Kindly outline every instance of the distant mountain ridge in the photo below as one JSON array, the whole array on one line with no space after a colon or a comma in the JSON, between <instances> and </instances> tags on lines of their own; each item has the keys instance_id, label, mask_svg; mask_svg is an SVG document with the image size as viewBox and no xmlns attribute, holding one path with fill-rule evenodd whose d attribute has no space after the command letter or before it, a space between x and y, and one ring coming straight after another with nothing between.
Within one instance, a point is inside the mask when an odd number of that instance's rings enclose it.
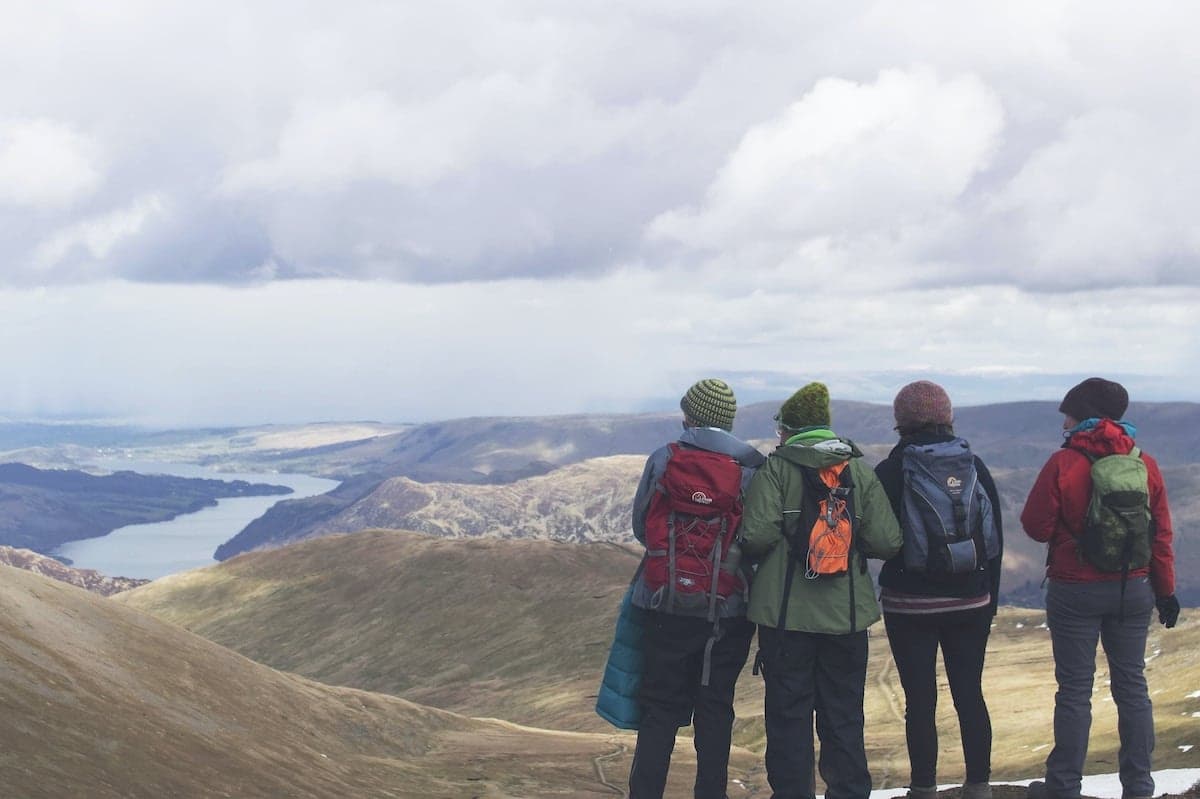
<instances>
[{"instance_id":1,"label":"distant mountain ridge","mask_svg":"<svg viewBox=\"0 0 1200 799\"><path fill-rule=\"evenodd\" d=\"M622 454L647 454L679 434L680 413L649 414L586 414L544 417L477 417L419 424L400 432L322 447L294 450L270 460L277 468L343 479L353 475L405 476L421 482L499 483L547 472L552 468L594 457ZM988 462L999 466L1020 467L1038 464L1061 442L1061 421L1056 402L1032 401L956 408L956 428ZM1139 425L1139 442L1165 466L1200 462L1200 403L1168 403L1132 403L1126 417ZM896 442L891 405L833 400L832 405L833 427L838 433L865 445L882 445ZM745 439L773 440L779 402L759 402L739 409L733 433Z\"/></svg>"},{"instance_id":2,"label":"distant mountain ridge","mask_svg":"<svg viewBox=\"0 0 1200 799\"><path fill-rule=\"evenodd\" d=\"M562 540L631 541L628 512L641 465L648 452L679 435L679 414L621 416L608 415L511 419L467 419L418 426L404 433L340 445L335 456L337 464L364 463L375 469L400 469L402 474L390 477L378 472L354 476L331 494L279 503L216 551L221 561L240 552L326 534L376 528L415 530L445 536L547 537ZM1007 536L1002 600L1034 607L1042 602L1041 578L1044 572L1044 548L1022 534L1017 517L1039 468L1061 442L1061 416L1053 402L1021 402L956 409L956 429L988 463L996 478ZM1200 549L1188 535L1200 522L1200 403L1134 403L1126 416L1139 424L1139 444L1163 464L1174 515L1181 599L1200 605ZM885 456L897 440L890 406L834 401L833 428L862 446L872 464ZM758 441L765 451L773 446L775 403L758 403L739 410L735 432ZM555 458L564 465L543 475L495 485L483 485L484 471L532 469L534 456L543 467ZM456 462L450 473L474 475L469 482L420 480L402 471L412 466L417 474L431 475ZM609 451L637 448L637 454L610 456ZM621 498L595 503L591 495ZM587 471L591 463L611 465ZM619 470L610 466L627 458ZM513 496L527 498L514 505Z\"/></svg>"},{"instance_id":3,"label":"distant mountain ridge","mask_svg":"<svg viewBox=\"0 0 1200 799\"><path fill-rule=\"evenodd\" d=\"M626 542L631 539L629 522L635 488L645 462L643 457L626 455L595 458L563 467L548 474L501 485L445 483L420 483L403 476L377 482L350 481L333 493L347 500L344 504L328 496L281 502L216 550L218 561L245 551L319 536L374 528L410 530L448 537L526 538L581 542L609 541ZM305 513L303 509L320 509L315 513Z\"/></svg>"}]
</instances>

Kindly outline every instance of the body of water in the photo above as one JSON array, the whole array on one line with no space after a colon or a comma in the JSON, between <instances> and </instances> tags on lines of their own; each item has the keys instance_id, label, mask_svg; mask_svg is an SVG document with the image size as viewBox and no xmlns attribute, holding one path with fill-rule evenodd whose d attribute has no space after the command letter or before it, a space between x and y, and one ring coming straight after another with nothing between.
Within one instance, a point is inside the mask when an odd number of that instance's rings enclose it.
<instances>
[{"instance_id":1,"label":"body of water","mask_svg":"<svg viewBox=\"0 0 1200 799\"><path fill-rule=\"evenodd\" d=\"M170 521L124 526L103 537L70 542L58 548L54 554L72 560L74 567L94 569L107 575L150 579L214 563L213 553L218 546L231 538L278 501L301 498L328 492L338 485L337 481L297 474L217 472L199 465L119 459L95 464L109 470L127 470L147 474L161 474L232 481L240 479L253 483L266 483L291 487L295 493L283 496L244 497L219 499L217 505L194 513L181 515Z\"/></svg>"}]
</instances>

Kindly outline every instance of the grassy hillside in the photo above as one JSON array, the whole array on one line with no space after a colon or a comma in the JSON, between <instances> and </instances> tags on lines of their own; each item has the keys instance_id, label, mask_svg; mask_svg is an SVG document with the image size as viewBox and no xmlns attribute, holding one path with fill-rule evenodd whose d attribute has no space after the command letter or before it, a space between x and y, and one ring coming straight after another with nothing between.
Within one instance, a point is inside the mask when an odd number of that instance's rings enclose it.
<instances>
[{"instance_id":1,"label":"grassy hillside","mask_svg":"<svg viewBox=\"0 0 1200 799\"><path fill-rule=\"evenodd\" d=\"M219 565L163 578L125 595L121 601L157 615L269 665L328 682L399 695L437 707L533 725L576 730L605 731L586 696L594 694L619 598L638 561L632 550L612 545L577 545L545 541L451 540L399 533L372 531L307 541L286 548L246 554Z\"/></svg>"},{"instance_id":2,"label":"grassy hillside","mask_svg":"<svg viewBox=\"0 0 1200 799\"><path fill-rule=\"evenodd\" d=\"M243 555L221 565L170 577L124 594L116 599L177 623L264 663L328 682L382 691L474 716L495 716L535 726L598 732L607 729L591 710L619 599L636 561L633 551L618 546L487 539L447 540L402 533L376 531L313 540L281 549ZM1049 748L1054 685L1048 635L1041 612L1005 609L996 621L985 680L995 728L995 777L1012 779L1036 774ZM1158 721L1157 766L1200 766L1200 732L1193 716L1200 708L1200 651L1200 615L1188 610L1179 629L1152 629L1149 670ZM877 787L903 785L908 781L903 729L903 698L880 624L872 629L867 705L869 753ZM763 749L762 682L746 669L739 688L737 742L755 752ZM1095 701L1095 728L1088 773L1115 771L1115 712L1101 691ZM944 690L938 719L943 738L942 777L948 781L962 778L962 764L948 691ZM1096 685L1105 685L1101 667Z\"/></svg>"},{"instance_id":3,"label":"grassy hillside","mask_svg":"<svg viewBox=\"0 0 1200 799\"><path fill-rule=\"evenodd\" d=\"M159 799L163 797L262 799L327 799L331 797L456 797L609 796L628 768L628 740L614 736L565 734L523 729L501 722L473 720L387 696L320 684L262 666L179 628L88 592L26 572L0 565L0 708L0 772L4 796L37 799L85 796L94 799ZM756 757L738 751L736 776L750 780ZM673 795L684 795L688 780L686 756L673 781Z\"/></svg>"}]
</instances>

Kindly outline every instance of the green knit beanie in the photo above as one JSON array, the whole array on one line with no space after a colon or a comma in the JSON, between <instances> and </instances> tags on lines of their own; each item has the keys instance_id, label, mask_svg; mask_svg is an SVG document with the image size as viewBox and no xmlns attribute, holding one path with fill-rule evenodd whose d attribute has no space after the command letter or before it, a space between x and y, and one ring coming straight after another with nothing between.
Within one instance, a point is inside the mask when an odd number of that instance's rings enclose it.
<instances>
[{"instance_id":1,"label":"green knit beanie","mask_svg":"<svg viewBox=\"0 0 1200 799\"><path fill-rule=\"evenodd\" d=\"M823 383L813 382L798 390L784 402L775 418L783 426L792 430L798 430L807 427L828 427L831 423L830 401L828 389Z\"/></svg>"},{"instance_id":2,"label":"green knit beanie","mask_svg":"<svg viewBox=\"0 0 1200 799\"><path fill-rule=\"evenodd\" d=\"M686 417L700 426L720 428L728 431L732 430L737 407L733 391L723 380L712 378L701 380L691 386L681 399L680 406Z\"/></svg>"}]
</instances>

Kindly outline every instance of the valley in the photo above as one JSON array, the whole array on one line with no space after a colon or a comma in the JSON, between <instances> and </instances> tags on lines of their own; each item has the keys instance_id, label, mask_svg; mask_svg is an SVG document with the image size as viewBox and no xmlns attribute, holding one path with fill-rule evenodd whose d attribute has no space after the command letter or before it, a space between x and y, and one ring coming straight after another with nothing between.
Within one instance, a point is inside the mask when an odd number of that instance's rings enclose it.
<instances>
[{"instance_id":1,"label":"valley","mask_svg":"<svg viewBox=\"0 0 1200 799\"><path fill-rule=\"evenodd\" d=\"M322 537L284 548L246 554L216 566L167 578L117 597L116 602L144 610L268 665L329 683L383 692L466 715L504 718L524 725L597 734L612 730L591 710L621 594L638 558L635 550L617 545L486 539L453 540L393 531L370 531L347 536ZM1054 684L1048 634L1041 611L1004 608L995 622L984 679L995 728L995 780L1015 779L1037 773L1050 743ZM1155 625L1150 634L1148 673L1158 721L1157 767L1200 766L1200 733L1193 715L1200 709L1200 619L1187 610L1179 627L1169 632ZM881 625L872 628L867 703L869 755L877 787L903 785L907 778L902 717L903 700ZM735 743L753 753L763 751L762 683L745 669L739 687ZM1111 771L1115 762L1116 720L1100 665L1089 773ZM961 778L962 765L948 692L939 712L939 731L946 739L942 762L946 782Z\"/></svg>"},{"instance_id":2,"label":"valley","mask_svg":"<svg viewBox=\"0 0 1200 799\"><path fill-rule=\"evenodd\" d=\"M62 441L21 451L76 467L111 457L179 458L206 468L302 469L342 480L327 494L279 501L218 548L219 565L171 574L140 586L15 550L0 549L0 558L27 571L0 566L0 599L9 615L0 625L0 698L14 721L0 730L0 763L24 798L56 797L88 785L88 796L620 796L635 737L611 729L592 711L620 597L641 553L627 529L633 494L646 454L677 431L677 414L512 419L476 419L390 427L373 423L163 433L99 447ZM1051 742L1053 666L1040 602L1044 549L1021 534L1016 516L1056 433L1052 403L1015 403L959 411L959 425L997 477L1007 536L1001 611L993 628L984 680L995 726L995 781L1037 775ZM1177 630L1152 627L1147 662L1157 722L1156 768L1200 767L1200 619L1187 609ZM1174 403L1137 409L1147 431L1138 439L1161 459L1172 500L1181 599L1187 607L1200 603L1193 532L1200 521L1200 466L1192 448L1200 406ZM873 627L866 706L869 755L876 787L899 787L907 781L902 700L882 626ZM770 795L763 771L762 683L745 669L739 686L731 789L751 798ZM835 402L835 427L858 441L872 462L884 456L895 440L888 407ZM1116 720L1100 661L1089 773L1115 771ZM944 782L961 779L962 763L949 695L943 679L938 719ZM743 408L739 430L769 452L774 403ZM688 796L693 757L684 729L667 795ZM65 472L85 487L104 477ZM1021 799L1020 789L1000 789L999 799ZM30 466L0 467L26 475Z\"/></svg>"},{"instance_id":3,"label":"valley","mask_svg":"<svg viewBox=\"0 0 1200 799\"><path fill-rule=\"evenodd\" d=\"M507 722L469 718L386 695L327 685L273 670L179 628L85 591L7 566L0 566L0 702L6 710L0 728L0 772L5 796L39 799L86 796L90 799L157 799L168 796L208 799L329 799L333 797L460 797L612 796L610 776L619 783L628 767L629 747L619 736L528 729ZM734 777L750 781L758 758L741 749L734 756ZM672 793L681 794L685 784L681 773L672 780Z\"/></svg>"}]
</instances>

